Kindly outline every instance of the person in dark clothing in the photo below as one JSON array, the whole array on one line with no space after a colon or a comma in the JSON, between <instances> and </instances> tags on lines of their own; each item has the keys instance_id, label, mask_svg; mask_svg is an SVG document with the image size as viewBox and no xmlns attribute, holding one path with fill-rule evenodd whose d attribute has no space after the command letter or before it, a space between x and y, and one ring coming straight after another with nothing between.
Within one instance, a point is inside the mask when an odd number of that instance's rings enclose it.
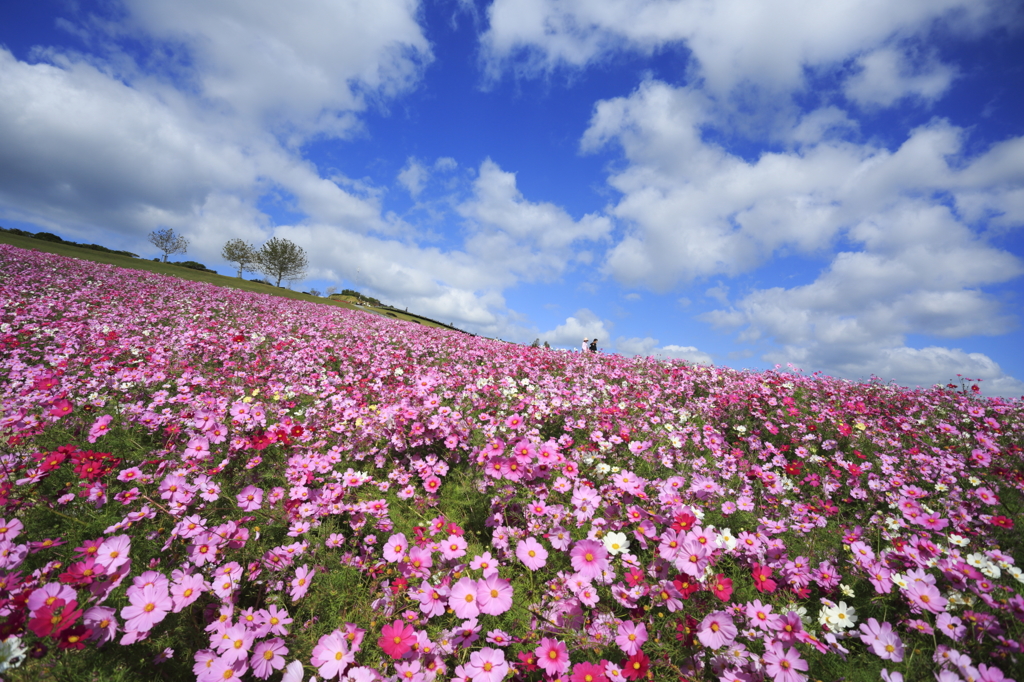
<instances>
[{"instance_id":1,"label":"person in dark clothing","mask_svg":"<svg viewBox=\"0 0 1024 682\"><path fill-rule=\"evenodd\" d=\"M589 348L590 352L596 353L598 349L597 342L598 344L598 340L599 339L595 338L591 341Z\"/></svg>"}]
</instances>

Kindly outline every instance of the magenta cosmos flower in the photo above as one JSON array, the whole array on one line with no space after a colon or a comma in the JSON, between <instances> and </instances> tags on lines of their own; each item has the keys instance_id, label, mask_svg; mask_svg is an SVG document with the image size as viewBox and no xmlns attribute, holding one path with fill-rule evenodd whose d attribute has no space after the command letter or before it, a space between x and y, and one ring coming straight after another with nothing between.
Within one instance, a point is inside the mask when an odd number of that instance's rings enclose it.
<instances>
[{"instance_id":1,"label":"magenta cosmos flower","mask_svg":"<svg viewBox=\"0 0 1024 682\"><path fill-rule=\"evenodd\" d=\"M559 675L567 670L569 666L569 658L566 645L560 641L550 638L542 638L538 646L534 651L536 658L536 664L543 669L552 677Z\"/></svg>"},{"instance_id":2,"label":"magenta cosmos flower","mask_svg":"<svg viewBox=\"0 0 1024 682\"><path fill-rule=\"evenodd\" d=\"M397 660L407 652L417 640L416 632L412 627L400 621L396 620L392 625L385 625L382 629L382 634L377 643L386 654Z\"/></svg>"},{"instance_id":3,"label":"magenta cosmos flower","mask_svg":"<svg viewBox=\"0 0 1024 682\"><path fill-rule=\"evenodd\" d=\"M600 577L603 571L608 567L607 550L601 542L590 540L580 540L570 552L572 567L580 576L589 579L594 579Z\"/></svg>"},{"instance_id":4,"label":"magenta cosmos flower","mask_svg":"<svg viewBox=\"0 0 1024 682\"><path fill-rule=\"evenodd\" d=\"M603 666L586 662L581 662L574 667L570 682L607 682L608 679Z\"/></svg>"},{"instance_id":5,"label":"magenta cosmos flower","mask_svg":"<svg viewBox=\"0 0 1024 682\"><path fill-rule=\"evenodd\" d=\"M532 571L542 568L546 563L548 553L540 543L532 537L530 537L518 543L516 551L516 556L526 567Z\"/></svg>"}]
</instances>

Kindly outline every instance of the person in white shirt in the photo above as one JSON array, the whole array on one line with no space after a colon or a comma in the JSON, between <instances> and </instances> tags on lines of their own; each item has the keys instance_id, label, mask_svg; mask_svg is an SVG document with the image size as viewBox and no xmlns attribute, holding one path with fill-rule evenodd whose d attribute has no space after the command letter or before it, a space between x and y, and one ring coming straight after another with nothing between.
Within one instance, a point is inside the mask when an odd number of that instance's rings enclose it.
<instances>
[{"instance_id":1,"label":"person in white shirt","mask_svg":"<svg viewBox=\"0 0 1024 682\"><path fill-rule=\"evenodd\" d=\"M588 338L584 338L582 343L581 346L581 352L585 352L588 350L589 340Z\"/></svg>"}]
</instances>

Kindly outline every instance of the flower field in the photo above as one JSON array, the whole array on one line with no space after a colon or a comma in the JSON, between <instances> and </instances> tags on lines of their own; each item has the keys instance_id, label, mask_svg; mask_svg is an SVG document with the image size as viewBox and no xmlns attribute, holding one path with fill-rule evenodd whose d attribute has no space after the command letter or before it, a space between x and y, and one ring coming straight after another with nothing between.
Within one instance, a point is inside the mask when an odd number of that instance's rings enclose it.
<instances>
[{"instance_id":1,"label":"flower field","mask_svg":"<svg viewBox=\"0 0 1024 682\"><path fill-rule=\"evenodd\" d=\"M0 677L18 680L323 680L616 682L620 680L1024 680L1024 581L1020 513L1024 504L1024 403L979 397L969 386L916 390L779 371L757 372L519 346L327 306L275 298L0 245Z\"/></svg>"}]
</instances>

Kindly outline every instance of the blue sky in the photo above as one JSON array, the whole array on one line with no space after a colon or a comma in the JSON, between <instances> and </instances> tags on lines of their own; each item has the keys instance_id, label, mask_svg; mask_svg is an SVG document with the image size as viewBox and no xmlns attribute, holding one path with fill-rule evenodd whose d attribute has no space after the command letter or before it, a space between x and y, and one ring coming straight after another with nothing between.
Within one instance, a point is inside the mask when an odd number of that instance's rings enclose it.
<instances>
[{"instance_id":1,"label":"blue sky","mask_svg":"<svg viewBox=\"0 0 1024 682\"><path fill-rule=\"evenodd\" d=\"M186 257L233 275L219 254L224 242L237 236L258 245L273 236L289 238L310 252L310 277L293 288L353 288L476 333L523 342L538 338L565 348L597 335L605 352L659 355L745 368L787 365L853 379L875 376L911 386L981 378L986 394L1024 395L1021 317L1024 263L1024 14L1009 0L778 0L493 0L243 1L41 0L5 5L0 31L0 223L157 256L146 235L167 226L191 240Z\"/></svg>"}]
</instances>

